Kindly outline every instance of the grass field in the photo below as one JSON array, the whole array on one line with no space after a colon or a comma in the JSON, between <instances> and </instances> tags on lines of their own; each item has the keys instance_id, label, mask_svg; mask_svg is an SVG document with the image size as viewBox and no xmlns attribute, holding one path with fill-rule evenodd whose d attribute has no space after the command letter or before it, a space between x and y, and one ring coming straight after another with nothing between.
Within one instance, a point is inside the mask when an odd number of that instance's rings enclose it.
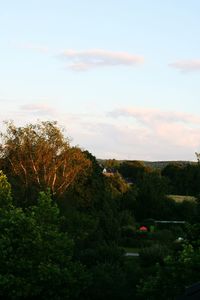
<instances>
[{"instance_id":1,"label":"grass field","mask_svg":"<svg viewBox=\"0 0 200 300\"><path fill-rule=\"evenodd\" d=\"M168 199L169 198L177 202L189 201L193 202L197 199L196 198L192 196L180 195L168 195Z\"/></svg>"}]
</instances>

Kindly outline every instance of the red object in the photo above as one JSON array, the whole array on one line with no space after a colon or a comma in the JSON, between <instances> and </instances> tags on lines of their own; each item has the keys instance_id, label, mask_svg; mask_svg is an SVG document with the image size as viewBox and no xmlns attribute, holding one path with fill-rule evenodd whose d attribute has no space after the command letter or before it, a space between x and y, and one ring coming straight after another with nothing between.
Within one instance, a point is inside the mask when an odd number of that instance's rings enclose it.
<instances>
[{"instance_id":1,"label":"red object","mask_svg":"<svg viewBox=\"0 0 200 300\"><path fill-rule=\"evenodd\" d=\"M145 232L143 231L148 231L148 228L145 226L141 226L139 229L139 230Z\"/></svg>"}]
</instances>

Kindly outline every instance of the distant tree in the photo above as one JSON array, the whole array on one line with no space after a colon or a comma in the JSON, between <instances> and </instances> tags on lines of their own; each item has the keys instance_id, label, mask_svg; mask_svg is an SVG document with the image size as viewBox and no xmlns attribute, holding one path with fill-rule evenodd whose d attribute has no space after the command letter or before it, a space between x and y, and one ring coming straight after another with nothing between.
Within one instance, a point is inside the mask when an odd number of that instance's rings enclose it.
<instances>
[{"instance_id":1,"label":"distant tree","mask_svg":"<svg viewBox=\"0 0 200 300\"><path fill-rule=\"evenodd\" d=\"M126 192L128 191L129 187L128 185L121 175L117 172L118 173L115 173L111 176L107 177L107 181L109 185L111 193L113 196L114 197L120 196Z\"/></svg>"},{"instance_id":2,"label":"distant tree","mask_svg":"<svg viewBox=\"0 0 200 300\"><path fill-rule=\"evenodd\" d=\"M118 161L115 159L107 159L109 160L105 160L104 165L106 168L113 168L118 169L119 165L120 165L119 161Z\"/></svg>"},{"instance_id":3,"label":"distant tree","mask_svg":"<svg viewBox=\"0 0 200 300\"><path fill-rule=\"evenodd\" d=\"M138 183L141 179L142 180L144 174L152 171L150 168L145 166L142 162L138 161L123 161L125 162L121 163L118 169L119 169L119 172L123 177L131 179L134 183Z\"/></svg>"},{"instance_id":4,"label":"distant tree","mask_svg":"<svg viewBox=\"0 0 200 300\"><path fill-rule=\"evenodd\" d=\"M196 157L198 162L199 165L200 163L200 153L196 152L195 153Z\"/></svg>"},{"instance_id":5,"label":"distant tree","mask_svg":"<svg viewBox=\"0 0 200 300\"><path fill-rule=\"evenodd\" d=\"M184 195L197 195L200 191L199 181L200 179L200 171L199 164L192 164L190 163L183 165L176 163L170 163L163 169L161 175L169 179L169 184L170 188L169 193Z\"/></svg>"},{"instance_id":6,"label":"distant tree","mask_svg":"<svg viewBox=\"0 0 200 300\"><path fill-rule=\"evenodd\" d=\"M150 218L155 218L155 219L163 217L167 187L167 181L161 176L157 173L146 173L143 179L138 186L138 192L135 204L135 216L137 220L142 220Z\"/></svg>"},{"instance_id":7,"label":"distant tree","mask_svg":"<svg viewBox=\"0 0 200 300\"><path fill-rule=\"evenodd\" d=\"M182 183L183 173L183 166L177 163L170 163L165 167L164 167L161 173L164 177L168 178L169 182L169 189L168 193L177 194L184 194L183 189L184 188Z\"/></svg>"}]
</instances>

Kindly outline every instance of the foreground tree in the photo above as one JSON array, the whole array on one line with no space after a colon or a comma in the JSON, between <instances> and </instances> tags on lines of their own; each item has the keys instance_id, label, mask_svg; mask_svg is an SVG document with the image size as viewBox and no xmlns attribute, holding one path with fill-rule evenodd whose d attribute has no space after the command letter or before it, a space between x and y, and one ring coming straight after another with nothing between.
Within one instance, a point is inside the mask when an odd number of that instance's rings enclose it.
<instances>
[{"instance_id":1,"label":"foreground tree","mask_svg":"<svg viewBox=\"0 0 200 300\"><path fill-rule=\"evenodd\" d=\"M1 165L4 171L8 176L9 180L14 187L17 186L26 192L25 198L30 197L33 187L36 189L36 193L49 187L53 195L59 196L63 194L66 190L75 180L80 174L90 167L91 163L90 162L78 147L70 147L69 140L64 137L63 133L58 126L56 122L51 122L47 121L34 124L30 124L23 127L17 127L12 123L7 123L6 133L0 135L2 140L0 145Z\"/></svg>"},{"instance_id":2,"label":"foreground tree","mask_svg":"<svg viewBox=\"0 0 200 300\"><path fill-rule=\"evenodd\" d=\"M79 299L80 295L87 285L88 280L88 276L83 266L79 263L72 260L73 250L73 242L66 233L61 231L59 211L56 205L52 203L50 194L40 193L38 204L28 209L23 210L12 205L10 193L10 187L5 177L1 172L0 177L0 270L0 299Z\"/></svg>"}]
</instances>

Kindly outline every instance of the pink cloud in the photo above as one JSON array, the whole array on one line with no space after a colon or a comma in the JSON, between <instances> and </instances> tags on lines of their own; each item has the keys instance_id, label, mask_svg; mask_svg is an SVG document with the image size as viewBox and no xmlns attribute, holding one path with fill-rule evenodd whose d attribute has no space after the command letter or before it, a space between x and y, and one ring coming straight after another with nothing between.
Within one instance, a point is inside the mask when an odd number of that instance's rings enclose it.
<instances>
[{"instance_id":1,"label":"pink cloud","mask_svg":"<svg viewBox=\"0 0 200 300\"><path fill-rule=\"evenodd\" d=\"M174 68L178 69L183 72L196 71L200 71L200 60L181 60L170 64L168 65Z\"/></svg>"},{"instance_id":2,"label":"pink cloud","mask_svg":"<svg viewBox=\"0 0 200 300\"><path fill-rule=\"evenodd\" d=\"M158 137L174 145L185 147L194 147L198 148L199 146L199 141L200 135L199 128L193 128L185 126L181 124L163 123L161 124L155 128L155 132Z\"/></svg>"},{"instance_id":3,"label":"pink cloud","mask_svg":"<svg viewBox=\"0 0 200 300\"><path fill-rule=\"evenodd\" d=\"M83 71L98 67L109 66L115 66L119 65L128 66L135 66L144 62L144 58L142 56L130 54L126 52L118 52L108 51L101 49L93 49L91 50L81 51L71 50L67 50L62 53L61 56L69 61L67 68L71 69L75 71Z\"/></svg>"},{"instance_id":4,"label":"pink cloud","mask_svg":"<svg viewBox=\"0 0 200 300\"><path fill-rule=\"evenodd\" d=\"M161 122L168 122L175 123L179 122L181 123L196 124L200 124L200 116L192 114L174 111L164 111L157 109L152 109L136 107L130 107L126 108L122 108L114 110L108 114L113 117L131 117L135 119L139 122L145 123L154 122L152 123Z\"/></svg>"},{"instance_id":5,"label":"pink cloud","mask_svg":"<svg viewBox=\"0 0 200 300\"><path fill-rule=\"evenodd\" d=\"M119 121L119 116L122 124L123 121L124 123L129 122L131 130L132 130L134 134L136 128L142 128L145 130L141 134L141 139L140 141L141 145L145 142L148 148L151 149L152 139L157 146L164 145L166 146L166 150L170 146L172 150L177 148L182 147L182 151L187 149L191 149L191 153L194 153L195 149L200 149L200 116L186 113L182 112L172 111L164 111L156 109L141 108L135 107L123 108L115 110L109 113L109 116Z\"/></svg>"}]
</instances>

